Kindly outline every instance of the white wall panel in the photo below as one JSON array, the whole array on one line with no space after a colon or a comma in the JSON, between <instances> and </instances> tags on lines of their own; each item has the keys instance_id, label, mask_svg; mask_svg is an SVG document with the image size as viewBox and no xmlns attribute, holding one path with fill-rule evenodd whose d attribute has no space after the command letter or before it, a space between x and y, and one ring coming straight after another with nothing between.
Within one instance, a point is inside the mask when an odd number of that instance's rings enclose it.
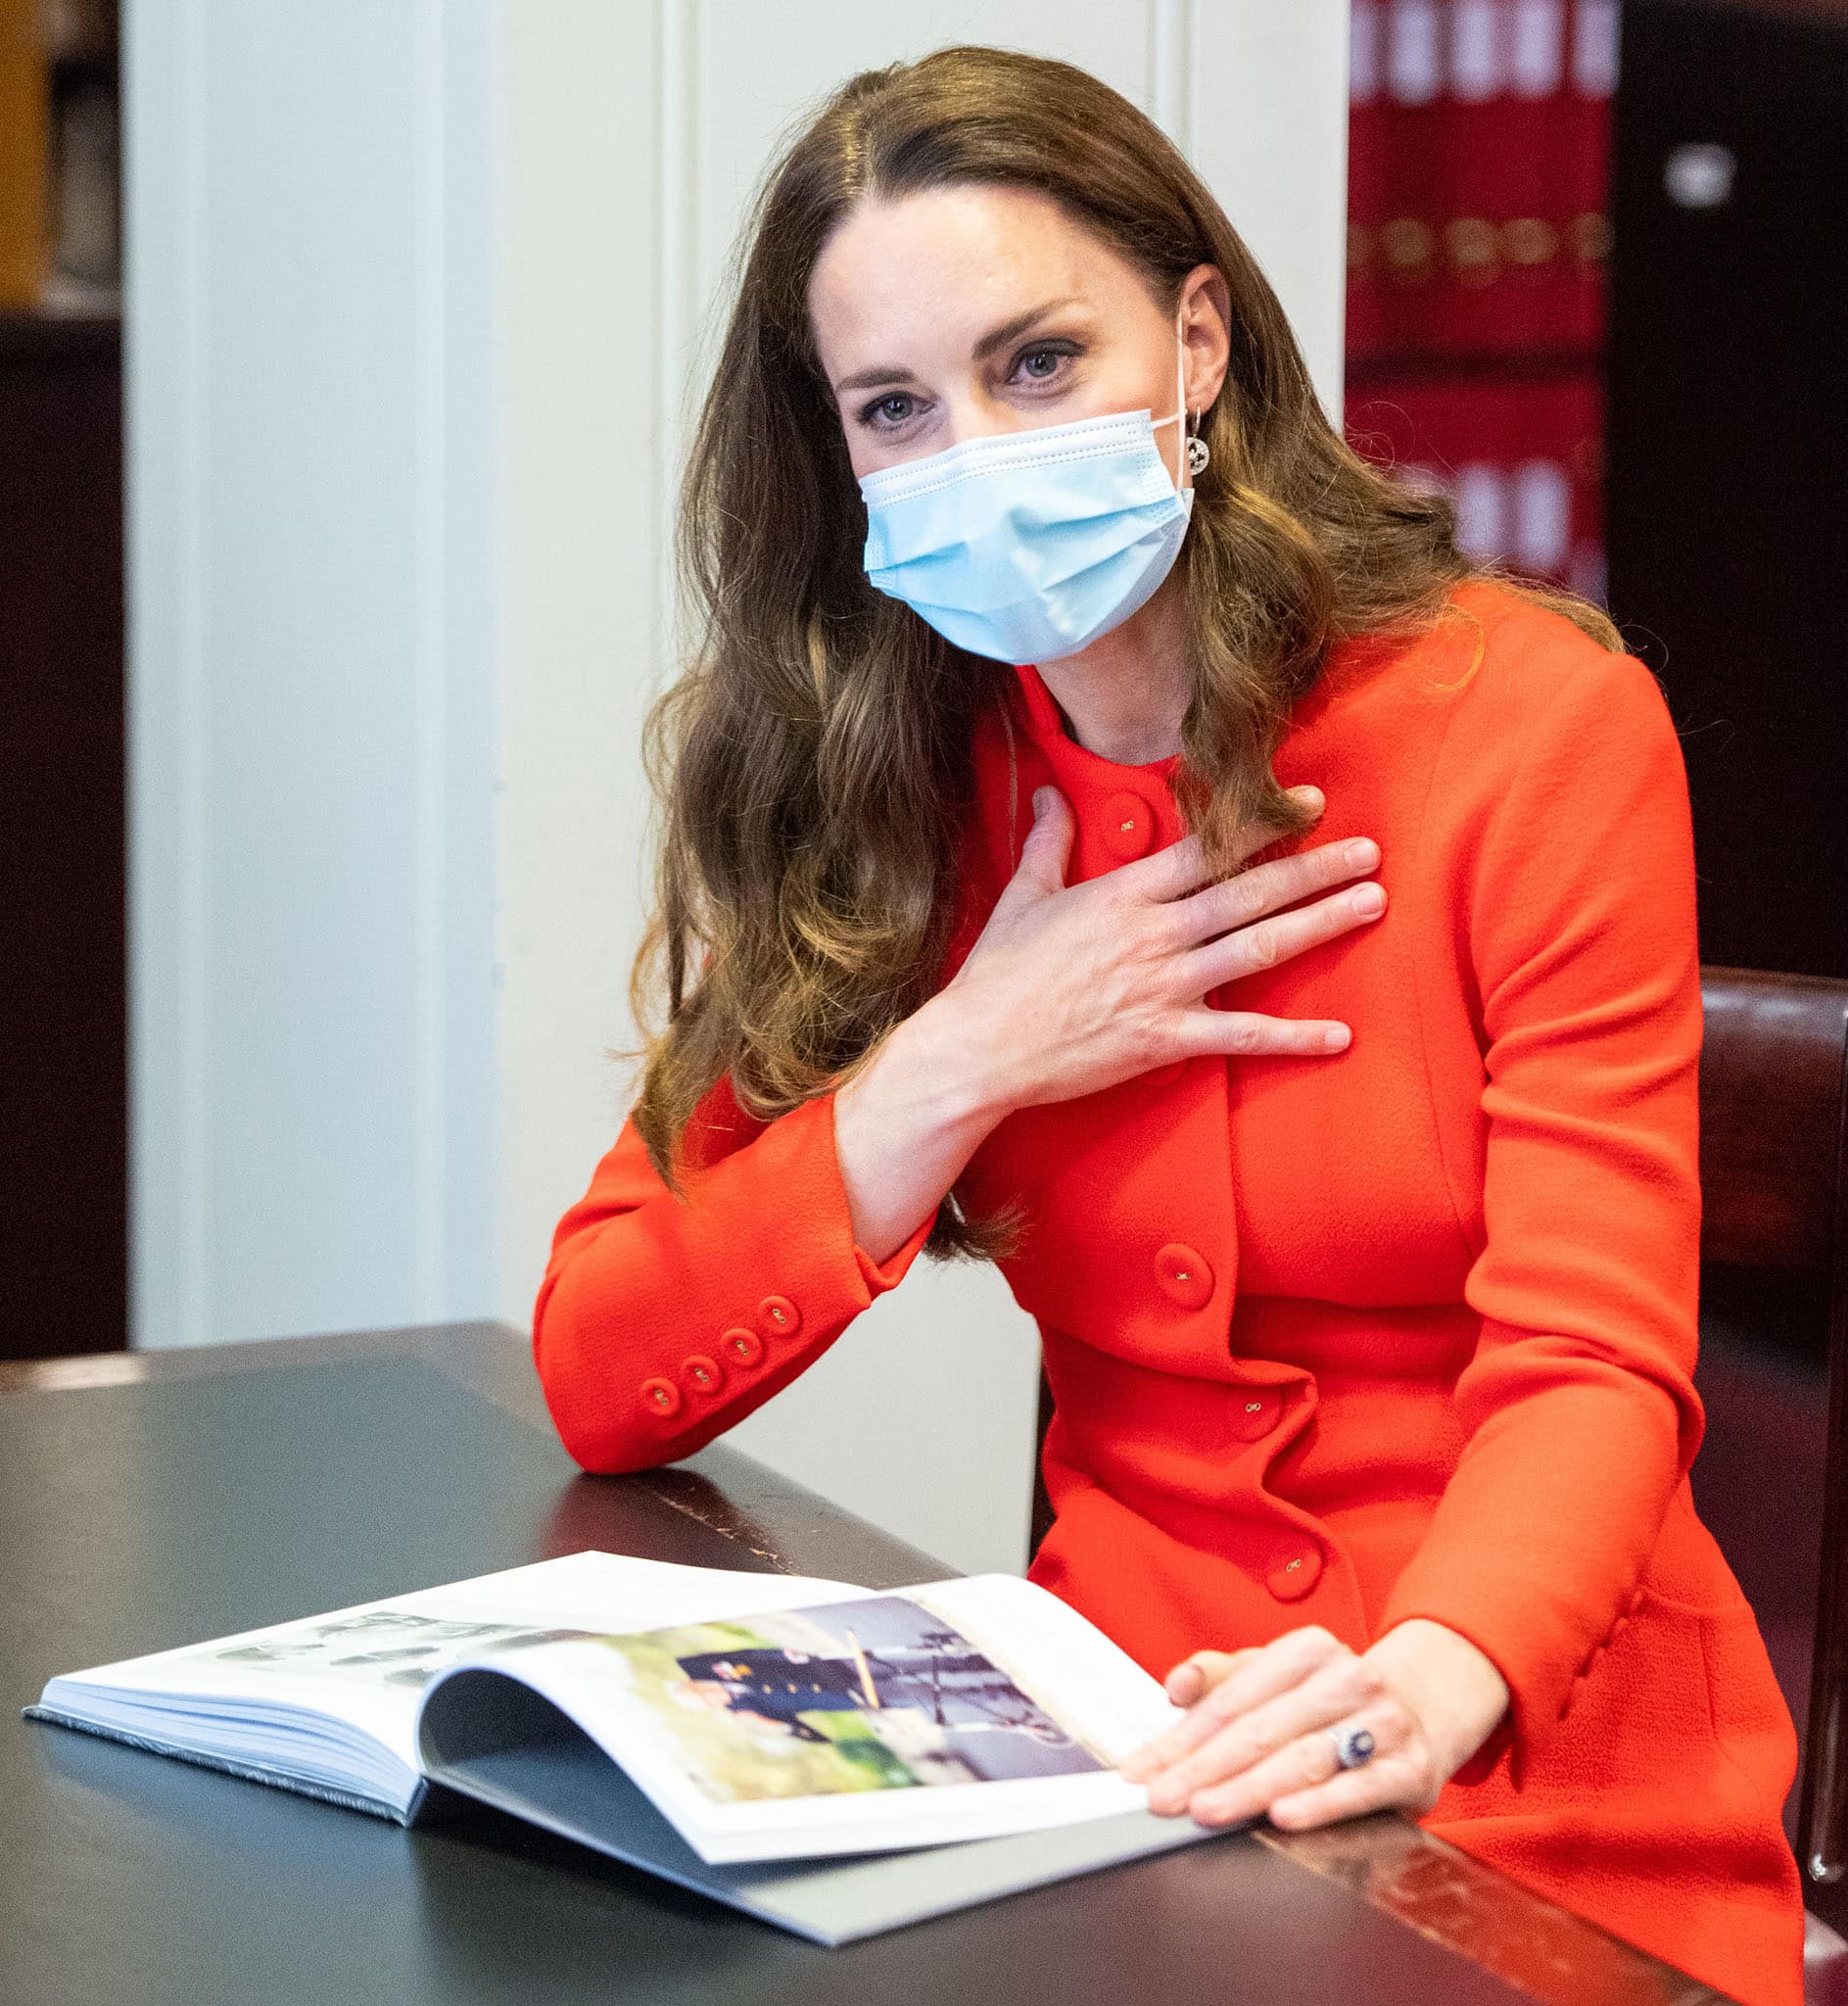
<instances>
[{"instance_id":1,"label":"white wall panel","mask_svg":"<svg viewBox=\"0 0 1848 2006\"><path fill-rule=\"evenodd\" d=\"M664 372L674 284L660 218L668 189L685 183L661 164L664 44L653 7L549 0L500 10L500 190L497 249L497 550L496 1090L499 1110L497 1313L526 1329L555 1222L618 1132L630 1096L606 1050L636 1042L624 988L644 904L647 809L638 738L647 693L664 679Z\"/></svg>"},{"instance_id":2,"label":"white wall panel","mask_svg":"<svg viewBox=\"0 0 1848 2006\"><path fill-rule=\"evenodd\" d=\"M491 1301L491 1026L488 341L487 13L481 4L134 0L125 11L131 952L133 1332L139 1346L182 1345L483 1313Z\"/></svg>"}]
</instances>

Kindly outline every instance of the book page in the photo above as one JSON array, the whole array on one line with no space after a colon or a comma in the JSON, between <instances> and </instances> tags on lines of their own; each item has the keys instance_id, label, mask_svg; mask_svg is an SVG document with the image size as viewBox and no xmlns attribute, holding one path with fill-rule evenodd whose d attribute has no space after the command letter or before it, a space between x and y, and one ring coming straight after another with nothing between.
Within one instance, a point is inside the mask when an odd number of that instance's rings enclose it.
<instances>
[{"instance_id":1,"label":"book page","mask_svg":"<svg viewBox=\"0 0 1848 2006\"><path fill-rule=\"evenodd\" d=\"M749 1609L800 1596L811 1600L865 1593L848 1584L809 1578L738 1573L587 1552L93 1668L50 1681L42 1704L84 1713L93 1695L117 1698L114 1725L127 1712L155 1710L167 1725L273 1718L277 1711L311 1713L347 1726L384 1748L408 1770L416 1766L415 1718L423 1691L441 1670L465 1658L477 1662L631 1627L676 1621L689 1611Z\"/></svg>"},{"instance_id":2,"label":"book page","mask_svg":"<svg viewBox=\"0 0 1848 2006\"><path fill-rule=\"evenodd\" d=\"M539 1642L530 1653L485 1661L536 1689L570 1716L640 1784L701 1855L713 1862L928 1843L1066 1823L1144 1806L1147 1792L1116 1774L1115 1761L1179 1715L1156 1682L1090 1624L1055 1598L1016 1577L992 1576L810 1603L719 1612L642 1632Z\"/></svg>"}]
</instances>

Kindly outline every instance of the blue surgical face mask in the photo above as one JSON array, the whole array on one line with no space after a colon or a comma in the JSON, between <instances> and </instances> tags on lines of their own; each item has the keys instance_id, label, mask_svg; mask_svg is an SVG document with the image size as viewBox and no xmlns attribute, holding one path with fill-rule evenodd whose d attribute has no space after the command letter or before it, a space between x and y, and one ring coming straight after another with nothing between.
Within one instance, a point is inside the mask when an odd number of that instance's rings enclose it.
<instances>
[{"instance_id":1,"label":"blue surgical face mask","mask_svg":"<svg viewBox=\"0 0 1848 2006\"><path fill-rule=\"evenodd\" d=\"M1014 665L1046 662L1071 655L1135 613L1158 590L1173 565L1192 516L1193 488L1176 488L1155 440L1158 427L1184 420L1184 343L1177 318L1177 410L1156 421L1147 408L971 439L931 455L868 474L859 481L870 523L862 561L874 586L905 602L953 645Z\"/></svg>"}]
</instances>

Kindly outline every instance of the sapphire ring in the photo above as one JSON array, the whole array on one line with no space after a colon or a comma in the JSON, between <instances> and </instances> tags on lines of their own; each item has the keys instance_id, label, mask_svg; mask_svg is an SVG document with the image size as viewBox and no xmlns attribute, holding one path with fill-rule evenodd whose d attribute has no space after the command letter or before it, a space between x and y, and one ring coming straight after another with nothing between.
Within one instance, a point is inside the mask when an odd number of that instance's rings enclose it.
<instances>
[{"instance_id":1,"label":"sapphire ring","mask_svg":"<svg viewBox=\"0 0 1848 2006\"><path fill-rule=\"evenodd\" d=\"M1349 1770L1364 1766L1371 1758L1375 1749L1375 1741L1370 1731L1362 1727L1348 1726L1327 1731L1334 1743L1338 1769Z\"/></svg>"}]
</instances>

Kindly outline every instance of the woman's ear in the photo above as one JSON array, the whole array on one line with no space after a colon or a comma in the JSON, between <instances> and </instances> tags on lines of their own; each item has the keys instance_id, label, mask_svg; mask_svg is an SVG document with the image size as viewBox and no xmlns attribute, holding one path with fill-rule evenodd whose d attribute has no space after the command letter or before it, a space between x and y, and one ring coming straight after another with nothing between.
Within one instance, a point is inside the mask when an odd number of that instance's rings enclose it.
<instances>
[{"instance_id":1,"label":"woman's ear","mask_svg":"<svg viewBox=\"0 0 1848 2006\"><path fill-rule=\"evenodd\" d=\"M1217 399L1229 367L1231 304L1228 284L1218 266L1207 263L1195 267L1184 282L1182 298L1184 335L1187 346L1187 395L1189 406L1204 411Z\"/></svg>"}]
</instances>

